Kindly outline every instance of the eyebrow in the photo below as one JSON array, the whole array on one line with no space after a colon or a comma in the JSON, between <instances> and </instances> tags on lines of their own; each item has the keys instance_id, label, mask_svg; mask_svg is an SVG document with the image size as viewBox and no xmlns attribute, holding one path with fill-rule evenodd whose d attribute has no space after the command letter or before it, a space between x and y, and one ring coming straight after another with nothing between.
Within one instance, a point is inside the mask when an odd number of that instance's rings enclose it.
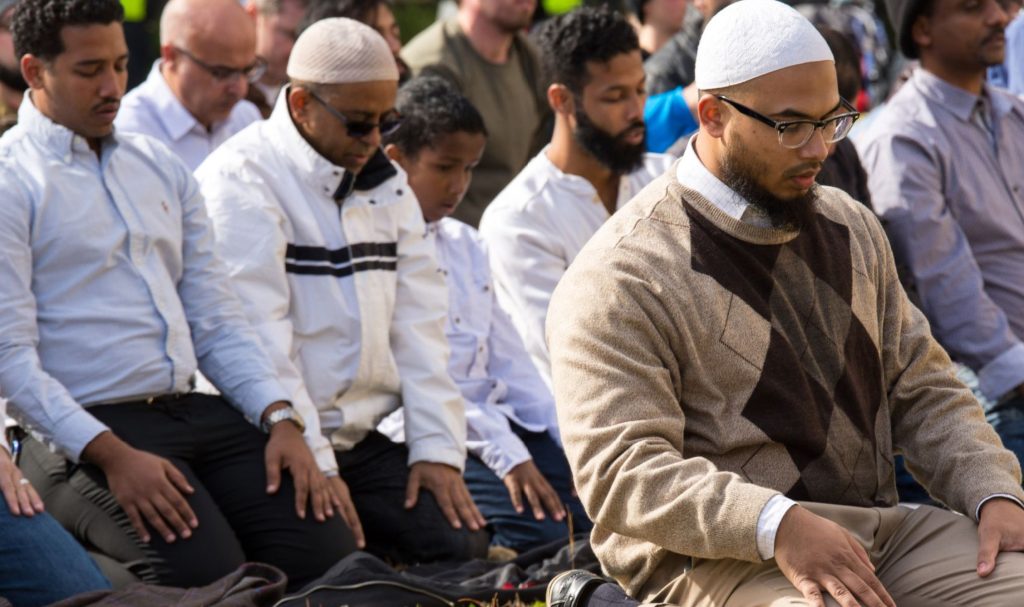
<instances>
[{"instance_id":1,"label":"eyebrow","mask_svg":"<svg viewBox=\"0 0 1024 607\"><path fill-rule=\"evenodd\" d=\"M835 106L820 117L815 117L797 110L789 108L777 113L773 114L775 116L801 119L816 120L823 119L842 107L842 101L840 100Z\"/></svg>"},{"instance_id":2,"label":"eyebrow","mask_svg":"<svg viewBox=\"0 0 1024 607\"><path fill-rule=\"evenodd\" d=\"M89 67L102 65L108 62L104 59L87 59L78 62L73 65L76 67ZM115 63L124 60L128 60L128 54L125 54L118 57L114 61Z\"/></svg>"}]
</instances>

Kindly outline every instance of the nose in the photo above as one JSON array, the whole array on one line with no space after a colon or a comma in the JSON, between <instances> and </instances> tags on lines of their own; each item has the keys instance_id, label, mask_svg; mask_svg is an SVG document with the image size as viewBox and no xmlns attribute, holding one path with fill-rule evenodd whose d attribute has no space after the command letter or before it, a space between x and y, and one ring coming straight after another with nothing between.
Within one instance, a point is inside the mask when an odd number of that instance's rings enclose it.
<instances>
[{"instance_id":1,"label":"nose","mask_svg":"<svg viewBox=\"0 0 1024 607\"><path fill-rule=\"evenodd\" d=\"M986 15L989 25L998 26L1005 28L1009 22L1010 18L1006 6L996 0L990 0L988 3L988 10Z\"/></svg>"},{"instance_id":2,"label":"nose","mask_svg":"<svg viewBox=\"0 0 1024 607\"><path fill-rule=\"evenodd\" d=\"M469 170L458 172L458 175L452 178L449 183L449 192L460 199L464 196L469 187L473 171Z\"/></svg>"},{"instance_id":3,"label":"nose","mask_svg":"<svg viewBox=\"0 0 1024 607\"><path fill-rule=\"evenodd\" d=\"M647 96L645 92L641 94L637 94L632 97L632 102L628 104L628 113L626 117L629 123L643 119L644 109Z\"/></svg>"},{"instance_id":4,"label":"nose","mask_svg":"<svg viewBox=\"0 0 1024 607\"><path fill-rule=\"evenodd\" d=\"M119 99L123 96L126 86L127 74L119 74L113 67L104 72L104 76L99 83L99 95L105 98L112 98Z\"/></svg>"},{"instance_id":5,"label":"nose","mask_svg":"<svg viewBox=\"0 0 1024 607\"><path fill-rule=\"evenodd\" d=\"M830 145L826 142L825 137L821 129L816 129L811 137L798 151L799 156L803 159L810 160L816 160L819 162L824 162L828 155Z\"/></svg>"}]
</instances>

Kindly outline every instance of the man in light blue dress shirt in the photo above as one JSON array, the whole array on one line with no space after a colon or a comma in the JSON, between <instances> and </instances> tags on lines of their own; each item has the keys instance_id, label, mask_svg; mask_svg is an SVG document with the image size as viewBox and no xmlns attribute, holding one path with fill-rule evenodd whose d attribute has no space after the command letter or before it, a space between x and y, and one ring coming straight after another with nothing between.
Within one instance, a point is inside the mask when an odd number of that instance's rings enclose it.
<instances>
[{"instance_id":1,"label":"man in light blue dress shirt","mask_svg":"<svg viewBox=\"0 0 1024 607\"><path fill-rule=\"evenodd\" d=\"M294 588L317 577L355 546L350 533L334 512L331 495L301 432L303 424L228 284L223 266L213 254L213 238L198 187L187 168L161 143L144 136L115 133L112 126L126 83L127 50L122 29L123 10L116 0L46 0L18 4L13 25L16 52L31 90L20 109L19 123L0 142L0 283L6 304L0 310L0 384L14 416L71 461L60 467L73 491L49 486L45 467L33 479L55 517L108 555L137 562L136 574L142 579L177 586L203 585L231 571L247 560L263 560L286 571ZM115 521L87 519L67 493L81 494ZM191 392L195 372L200 369L226 397L203 396ZM28 459L43 462L47 451L36 441Z\"/></svg>"},{"instance_id":2,"label":"man in light blue dress shirt","mask_svg":"<svg viewBox=\"0 0 1024 607\"><path fill-rule=\"evenodd\" d=\"M984 0L970 5L942 0L930 4L917 0L892 1L888 4L903 53L922 62L858 143L868 175L873 204L885 223L897 262L906 268L909 284L916 291L936 337L954 359L975 371L988 417L1006 446L1020 457L1024 456L1024 139L1024 101L985 82L986 69L1003 61L1005 45L1004 32L1010 17L996 0Z\"/></svg>"}]
</instances>

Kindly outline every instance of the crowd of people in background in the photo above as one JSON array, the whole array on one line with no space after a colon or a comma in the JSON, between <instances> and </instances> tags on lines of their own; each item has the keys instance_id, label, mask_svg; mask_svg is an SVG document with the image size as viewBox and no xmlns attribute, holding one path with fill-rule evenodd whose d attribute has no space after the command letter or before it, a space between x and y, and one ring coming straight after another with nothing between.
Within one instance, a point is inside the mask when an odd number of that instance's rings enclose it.
<instances>
[{"instance_id":1,"label":"crowd of people in background","mask_svg":"<svg viewBox=\"0 0 1024 607\"><path fill-rule=\"evenodd\" d=\"M39 606L92 591L116 592L137 583L183 588L210 585L252 560L278 567L295 593L361 550L397 566L507 558L587 532L605 576L566 570L547 587L551 607L634 605L1014 605L1024 587L1024 502L1019 461L1024 452L1024 21L1017 0L900 0L789 4L772 0L642 0L557 7L534 0L466 0L404 44L390 0L168 0L159 17L159 56L142 82L128 91L125 9L120 0L0 0L0 375L0 602Z\"/></svg>"}]
</instances>

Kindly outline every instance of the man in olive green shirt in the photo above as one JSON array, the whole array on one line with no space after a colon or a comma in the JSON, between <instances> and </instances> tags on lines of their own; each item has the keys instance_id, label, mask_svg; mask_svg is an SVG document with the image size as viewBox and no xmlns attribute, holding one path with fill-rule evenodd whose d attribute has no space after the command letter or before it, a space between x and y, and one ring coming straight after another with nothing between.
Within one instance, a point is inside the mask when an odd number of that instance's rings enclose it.
<instances>
[{"instance_id":1,"label":"man in olive green shirt","mask_svg":"<svg viewBox=\"0 0 1024 607\"><path fill-rule=\"evenodd\" d=\"M415 75L428 74L437 75L452 81L482 114L489 135L485 150L464 201L452 216L476 228L485 208L539 150L547 139L545 126L549 113L539 59L536 51L523 32L530 23L537 0L462 0L455 18L437 22L418 35L403 48L401 56Z\"/></svg>"}]
</instances>

